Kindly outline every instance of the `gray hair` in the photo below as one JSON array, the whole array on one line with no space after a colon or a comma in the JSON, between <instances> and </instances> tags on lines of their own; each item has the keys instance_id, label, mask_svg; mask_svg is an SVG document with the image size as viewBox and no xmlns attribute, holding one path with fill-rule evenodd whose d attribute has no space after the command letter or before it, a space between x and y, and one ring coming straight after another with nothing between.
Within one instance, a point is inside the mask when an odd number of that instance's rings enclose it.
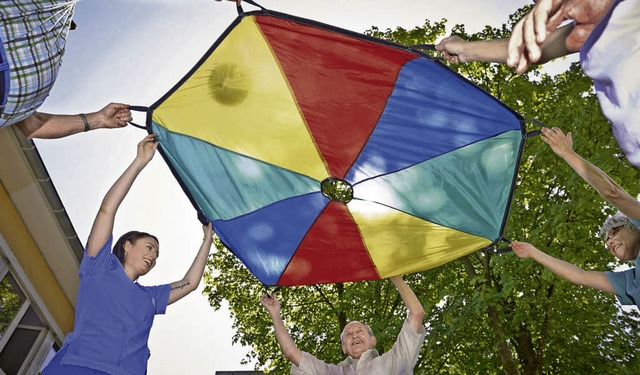
<instances>
[{"instance_id":1,"label":"gray hair","mask_svg":"<svg viewBox=\"0 0 640 375\"><path fill-rule=\"evenodd\" d=\"M341 335L340 334L341 343L344 344L344 340L345 330L346 329L348 325L355 323L361 324L364 325L367 331L370 336L373 336L373 332L369 325L362 323L358 321L352 321L348 323L347 323L343 329Z\"/></svg>"},{"instance_id":2,"label":"gray hair","mask_svg":"<svg viewBox=\"0 0 640 375\"><path fill-rule=\"evenodd\" d=\"M623 226L631 231L636 236L640 237L640 228L629 219L626 215L619 211L613 215L608 217L605 221L601 229L601 235L606 243L608 232L612 229Z\"/></svg>"}]
</instances>

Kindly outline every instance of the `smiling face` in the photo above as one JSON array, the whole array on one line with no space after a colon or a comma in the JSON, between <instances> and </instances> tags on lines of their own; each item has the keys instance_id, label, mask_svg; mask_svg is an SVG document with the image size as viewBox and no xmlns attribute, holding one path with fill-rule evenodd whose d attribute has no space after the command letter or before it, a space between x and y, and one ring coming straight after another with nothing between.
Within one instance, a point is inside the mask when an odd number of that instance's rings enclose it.
<instances>
[{"instance_id":1,"label":"smiling face","mask_svg":"<svg viewBox=\"0 0 640 375\"><path fill-rule=\"evenodd\" d=\"M128 274L132 275L136 278L146 274L155 266L159 253L159 244L154 238L146 236L132 242L127 240L124 244L124 267Z\"/></svg>"},{"instance_id":2,"label":"smiling face","mask_svg":"<svg viewBox=\"0 0 640 375\"><path fill-rule=\"evenodd\" d=\"M355 359L359 359L362 354L376 345L377 341L375 337L371 334L369 329L364 324L357 322L351 322L346 325L341 336L343 352Z\"/></svg>"},{"instance_id":3,"label":"smiling face","mask_svg":"<svg viewBox=\"0 0 640 375\"><path fill-rule=\"evenodd\" d=\"M635 260L640 250L640 238L630 230L624 226L619 226L609 230L606 235L605 244L610 253L617 258L624 261Z\"/></svg>"}]
</instances>

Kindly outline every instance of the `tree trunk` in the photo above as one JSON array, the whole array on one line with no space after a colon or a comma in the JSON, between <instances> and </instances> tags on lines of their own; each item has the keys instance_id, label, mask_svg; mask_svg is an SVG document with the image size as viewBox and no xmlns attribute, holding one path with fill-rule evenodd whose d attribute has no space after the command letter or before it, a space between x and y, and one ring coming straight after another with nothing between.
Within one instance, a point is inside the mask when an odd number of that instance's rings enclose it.
<instances>
[{"instance_id":1,"label":"tree trunk","mask_svg":"<svg viewBox=\"0 0 640 375\"><path fill-rule=\"evenodd\" d=\"M505 333L500 324L500 316L498 311L494 306L489 306L487 312L489 319L491 328L492 328L496 336L497 351L503 367L505 374L510 375L520 375L518 365L514 358L511 349L508 344ZM460 258L470 279L476 278L477 274L468 256ZM477 287L482 288L482 284Z\"/></svg>"}]
</instances>

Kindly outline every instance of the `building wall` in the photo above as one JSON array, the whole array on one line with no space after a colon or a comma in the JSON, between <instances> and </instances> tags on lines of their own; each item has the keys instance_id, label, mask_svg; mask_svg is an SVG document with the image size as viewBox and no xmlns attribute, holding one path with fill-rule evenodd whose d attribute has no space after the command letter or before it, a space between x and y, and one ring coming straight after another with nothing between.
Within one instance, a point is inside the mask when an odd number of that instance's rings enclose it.
<instances>
[{"instance_id":1,"label":"building wall","mask_svg":"<svg viewBox=\"0 0 640 375\"><path fill-rule=\"evenodd\" d=\"M82 246L65 211L34 144L10 126L0 129L0 375L8 374L29 375L37 374L62 343L67 333L73 330L75 300L79 283L78 272L79 262L82 255Z\"/></svg>"}]
</instances>

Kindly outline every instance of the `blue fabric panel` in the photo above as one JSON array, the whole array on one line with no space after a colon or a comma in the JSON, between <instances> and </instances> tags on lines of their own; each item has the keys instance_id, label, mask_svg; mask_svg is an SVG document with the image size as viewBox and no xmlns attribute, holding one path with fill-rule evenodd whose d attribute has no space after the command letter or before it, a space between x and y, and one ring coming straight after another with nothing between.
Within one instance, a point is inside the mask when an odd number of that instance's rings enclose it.
<instances>
[{"instance_id":1,"label":"blue fabric panel","mask_svg":"<svg viewBox=\"0 0 640 375\"><path fill-rule=\"evenodd\" d=\"M326 206L330 200L319 192L284 200L244 216L228 221L213 221L214 229L224 243L247 267L264 285L275 285L309 229Z\"/></svg>"},{"instance_id":2,"label":"blue fabric panel","mask_svg":"<svg viewBox=\"0 0 640 375\"><path fill-rule=\"evenodd\" d=\"M9 92L10 86L10 79L9 72L10 74L10 69L5 52L4 47L4 43L0 38L0 114L2 114L5 105L7 101L7 96Z\"/></svg>"},{"instance_id":3,"label":"blue fabric panel","mask_svg":"<svg viewBox=\"0 0 640 375\"><path fill-rule=\"evenodd\" d=\"M383 174L390 173L424 161L486 138L511 130L521 130L521 125L517 117L506 107L497 100L477 87L425 58L420 58L408 62L401 70L394 89L380 119L367 144L347 175L346 181L354 183Z\"/></svg>"},{"instance_id":4,"label":"blue fabric panel","mask_svg":"<svg viewBox=\"0 0 640 375\"><path fill-rule=\"evenodd\" d=\"M169 163L179 175L183 184L201 209L211 221L220 219L227 220L256 210L283 199L320 191L320 182L303 175L223 149L201 140L169 131L160 125L152 122L152 129L158 136L164 155Z\"/></svg>"},{"instance_id":5,"label":"blue fabric panel","mask_svg":"<svg viewBox=\"0 0 640 375\"><path fill-rule=\"evenodd\" d=\"M516 170L518 152L522 136L518 129L473 144L429 160L398 172L367 180L354 186L354 198L377 202L437 224L494 241L498 237L510 197L512 183Z\"/></svg>"}]
</instances>

